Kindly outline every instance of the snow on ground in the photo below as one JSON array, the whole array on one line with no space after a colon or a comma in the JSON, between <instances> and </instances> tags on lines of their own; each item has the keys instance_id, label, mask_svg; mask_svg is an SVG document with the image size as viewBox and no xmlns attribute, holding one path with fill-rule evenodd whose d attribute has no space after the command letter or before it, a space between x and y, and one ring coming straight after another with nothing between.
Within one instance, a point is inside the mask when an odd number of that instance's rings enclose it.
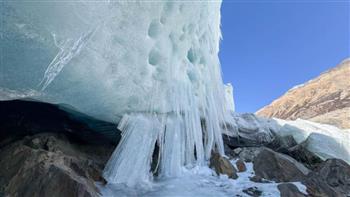
<instances>
[{"instance_id":1,"label":"snow on ground","mask_svg":"<svg viewBox=\"0 0 350 197\"><path fill-rule=\"evenodd\" d=\"M234 179L230 179L225 175L216 176L214 171L207 167L197 167L186 172L183 176L174 178L161 178L137 187L131 188L121 184L115 185L108 185L105 187L99 186L102 192L102 196L107 197L112 197L116 196L121 197L136 197L138 196L153 197L210 197L214 196L219 197L230 197L234 196L245 197L250 197L242 190L255 187L262 192L261 196L266 197L277 197L281 195L277 187L278 183L273 182L263 183L258 183L250 181L249 177L254 176L253 163L246 163L247 171L238 173L239 178L235 180ZM306 194L306 188L301 182L292 182L298 187L300 191ZM231 160L231 164L235 165L236 160Z\"/></svg>"}]
</instances>

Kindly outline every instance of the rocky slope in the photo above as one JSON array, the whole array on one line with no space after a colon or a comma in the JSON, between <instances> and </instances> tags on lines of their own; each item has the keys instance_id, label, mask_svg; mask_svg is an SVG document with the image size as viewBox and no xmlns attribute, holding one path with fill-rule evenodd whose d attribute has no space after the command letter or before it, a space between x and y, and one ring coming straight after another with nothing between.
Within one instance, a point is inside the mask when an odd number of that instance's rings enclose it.
<instances>
[{"instance_id":1,"label":"rocky slope","mask_svg":"<svg viewBox=\"0 0 350 197\"><path fill-rule=\"evenodd\" d=\"M111 145L82 144L76 141L72 141L69 137L63 134L51 133L41 133L33 136L27 136L20 140L11 143L0 149L0 196L47 196L58 197L62 196L69 197L77 197L75 196L90 197L99 196L99 191L94 182L104 182L104 179L100 176L106 162L114 149Z\"/></svg>"},{"instance_id":2,"label":"rocky slope","mask_svg":"<svg viewBox=\"0 0 350 197\"><path fill-rule=\"evenodd\" d=\"M289 120L294 120L298 118L305 119L321 123L334 125L340 128L346 129L350 127L350 58L342 62L334 68L326 72L302 85L297 86L291 89L282 96L263 108L256 112L257 115L267 117L272 117Z\"/></svg>"},{"instance_id":3,"label":"rocky slope","mask_svg":"<svg viewBox=\"0 0 350 197\"><path fill-rule=\"evenodd\" d=\"M10 101L0 101L0 196L49 196L56 197L63 196L67 197L84 196L99 196L99 190L95 185L95 181L104 182L101 173L105 165L120 138L120 134L115 124L95 119L91 117L76 111L68 106L58 105L33 101L15 100Z\"/></svg>"}]
</instances>

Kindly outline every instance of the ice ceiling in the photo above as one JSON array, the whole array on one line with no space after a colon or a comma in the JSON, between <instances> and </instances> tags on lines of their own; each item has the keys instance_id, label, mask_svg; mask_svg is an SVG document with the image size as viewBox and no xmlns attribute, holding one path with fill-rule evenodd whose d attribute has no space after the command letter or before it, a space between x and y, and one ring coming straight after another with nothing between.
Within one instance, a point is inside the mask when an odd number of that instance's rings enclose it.
<instances>
[{"instance_id":1,"label":"ice ceiling","mask_svg":"<svg viewBox=\"0 0 350 197\"><path fill-rule=\"evenodd\" d=\"M218 57L220 34L220 2L209 2L195 1L189 2L153 1L89 2L82 1L76 2L42 1L38 2L14 1L1 2L0 11L2 20L1 29L1 60L0 87L21 93L28 92L42 100L69 104L82 111L105 120L114 121L122 116L126 112L134 112L155 111L163 113L173 111L176 105L184 106L186 101L183 94L193 94L199 108L206 100L208 95L216 99L222 95L222 83ZM216 102L218 106L222 103Z\"/></svg>"}]
</instances>

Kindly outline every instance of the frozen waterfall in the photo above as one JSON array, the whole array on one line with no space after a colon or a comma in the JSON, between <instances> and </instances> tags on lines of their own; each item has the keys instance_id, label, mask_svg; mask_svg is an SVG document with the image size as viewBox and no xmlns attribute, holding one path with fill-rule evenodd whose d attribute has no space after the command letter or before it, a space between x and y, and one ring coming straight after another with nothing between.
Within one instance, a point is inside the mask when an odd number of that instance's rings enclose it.
<instances>
[{"instance_id":1,"label":"frozen waterfall","mask_svg":"<svg viewBox=\"0 0 350 197\"><path fill-rule=\"evenodd\" d=\"M223 144L221 134L221 126L227 109L218 56L220 37L220 1L81 1L77 2L69 1L60 2L43 0L39 2L23 1L9 1L1 2L0 11L2 19L1 37L0 44L6 53L1 57L0 88L12 92L16 92L24 97L27 91L29 97L49 102L66 103L87 114L108 121L119 121L119 127L123 133L122 140L107 165L103 176L110 182L132 185L152 179L150 171L151 158L156 144L159 148L158 176L180 176L183 169L205 164L214 149L223 155Z\"/></svg>"}]
</instances>

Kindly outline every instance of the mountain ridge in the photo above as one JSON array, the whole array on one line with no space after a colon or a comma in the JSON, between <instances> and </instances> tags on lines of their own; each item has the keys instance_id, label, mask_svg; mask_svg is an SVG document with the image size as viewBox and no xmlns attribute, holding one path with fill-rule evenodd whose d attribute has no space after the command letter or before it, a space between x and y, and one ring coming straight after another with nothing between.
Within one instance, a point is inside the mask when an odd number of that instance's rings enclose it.
<instances>
[{"instance_id":1,"label":"mountain ridge","mask_svg":"<svg viewBox=\"0 0 350 197\"><path fill-rule=\"evenodd\" d=\"M350 58L347 58L336 66L320 74L319 76L312 79L303 84L295 86L289 90L283 95L276 99L266 106L257 111L256 114L260 116L272 118L272 117L289 120L294 120L300 118L326 124L330 124L345 129L350 128Z\"/></svg>"}]
</instances>

